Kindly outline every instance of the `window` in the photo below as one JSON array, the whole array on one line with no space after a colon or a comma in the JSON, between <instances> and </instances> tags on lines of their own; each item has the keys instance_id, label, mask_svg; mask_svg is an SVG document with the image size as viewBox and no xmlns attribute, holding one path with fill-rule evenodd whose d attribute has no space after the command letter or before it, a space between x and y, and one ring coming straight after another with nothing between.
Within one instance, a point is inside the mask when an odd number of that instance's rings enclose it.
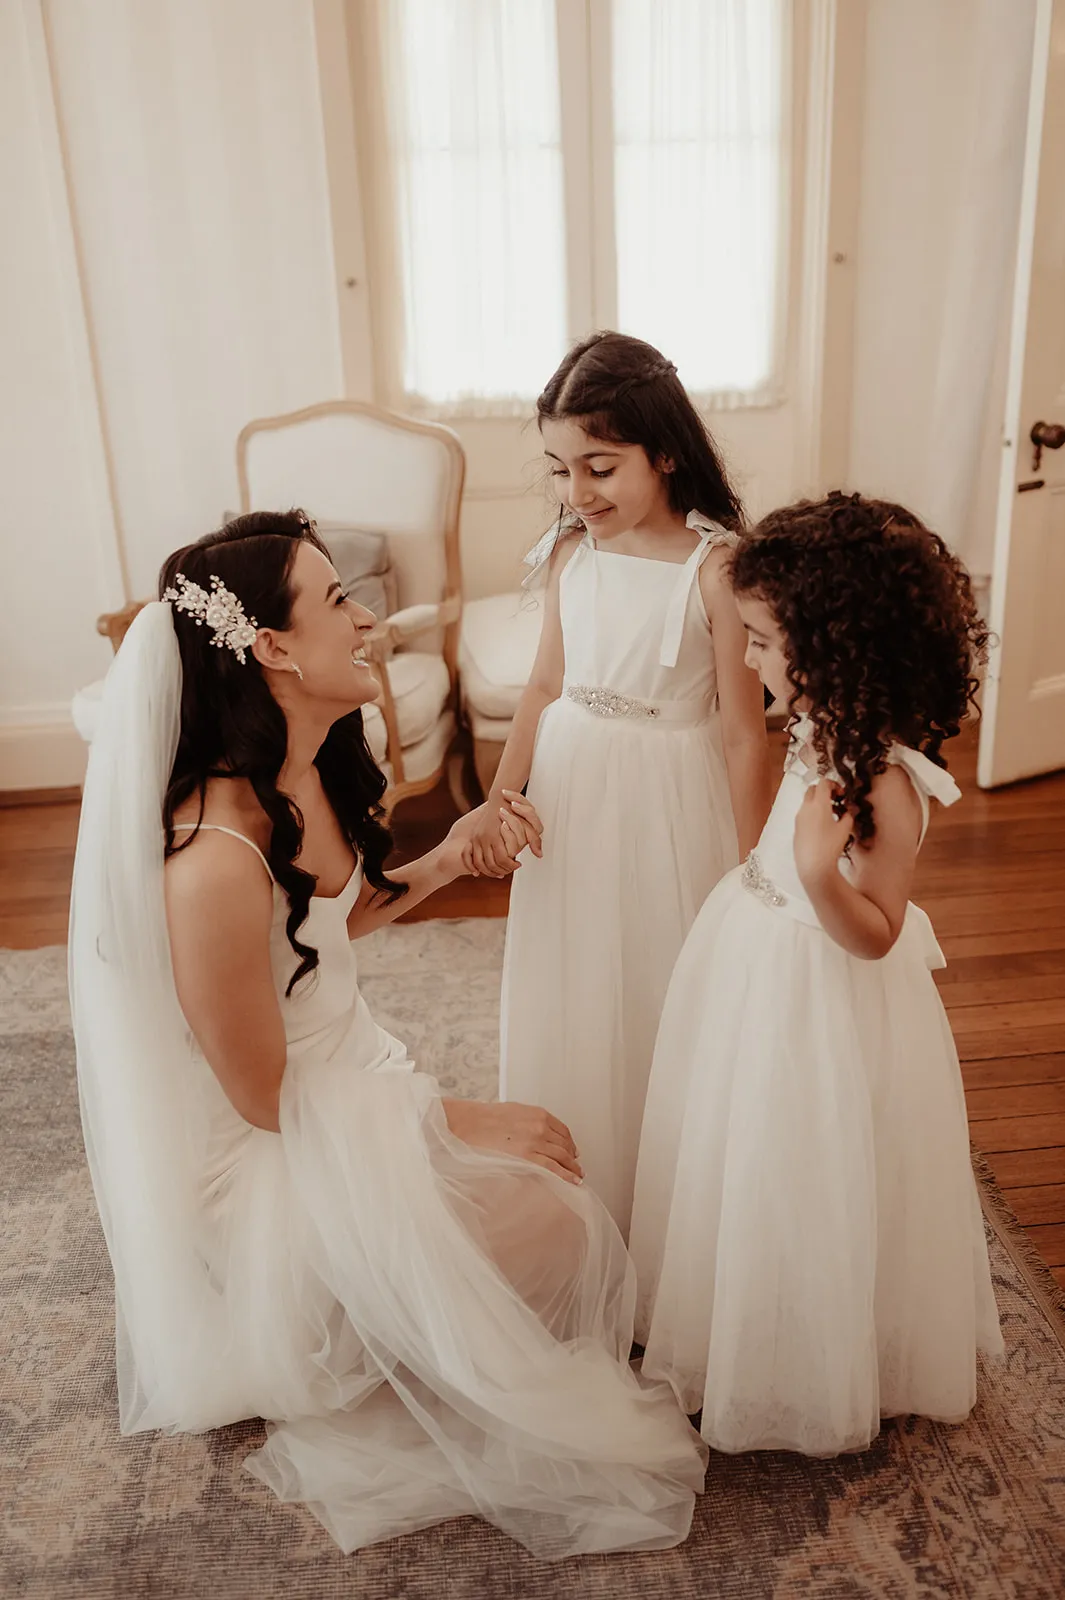
<instances>
[{"instance_id":1,"label":"window","mask_svg":"<svg viewBox=\"0 0 1065 1600\"><path fill-rule=\"evenodd\" d=\"M554 0L385 0L388 31L386 84L402 290L402 393L443 407L535 395L544 382L544 349L562 352L567 338L562 155Z\"/></svg>"},{"instance_id":2,"label":"window","mask_svg":"<svg viewBox=\"0 0 1065 1600\"><path fill-rule=\"evenodd\" d=\"M775 375L777 282L782 252L782 5L775 0L613 0L613 124L617 324L668 351L692 392L757 395L771 389Z\"/></svg>"},{"instance_id":3,"label":"window","mask_svg":"<svg viewBox=\"0 0 1065 1600\"><path fill-rule=\"evenodd\" d=\"M597 326L616 326L650 340L674 359L688 388L713 404L760 404L778 397L786 248L788 0L366 0L377 7L384 131L374 142L374 156L385 160L389 181L378 185L373 228L390 234L398 296L393 305L396 399L446 415L525 411L570 341Z\"/></svg>"}]
</instances>

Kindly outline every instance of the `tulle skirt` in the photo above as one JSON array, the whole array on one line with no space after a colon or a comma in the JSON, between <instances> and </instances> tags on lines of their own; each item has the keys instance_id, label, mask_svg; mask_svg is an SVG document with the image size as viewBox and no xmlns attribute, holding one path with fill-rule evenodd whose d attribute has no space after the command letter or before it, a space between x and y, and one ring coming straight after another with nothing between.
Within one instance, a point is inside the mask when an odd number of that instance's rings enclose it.
<instances>
[{"instance_id":1,"label":"tulle skirt","mask_svg":"<svg viewBox=\"0 0 1065 1600\"><path fill-rule=\"evenodd\" d=\"M702 1481L706 1454L666 1385L644 1383L629 1368L635 1287L632 1268L616 1229L594 1196L525 1161L475 1151L450 1135L434 1080L394 1066L399 1047L382 1070L363 1070L364 1050L339 1049L330 1059L291 1060L282 1091L281 1136L245 1129L231 1164L216 1180L204 1231L204 1255L226 1308L224 1346L202 1351L204 1400L215 1412L168 1418L170 1427L207 1426L252 1414L269 1418L268 1440L248 1466L284 1500L306 1502L345 1551L464 1513L480 1514L546 1560L595 1551L662 1548L684 1540ZM196 1346L198 1330L174 1328L174 1345Z\"/></svg>"},{"instance_id":2,"label":"tulle skirt","mask_svg":"<svg viewBox=\"0 0 1065 1600\"><path fill-rule=\"evenodd\" d=\"M639 1279L637 1337L647 1344L644 1373L671 1381L689 1414L702 1409L702 1436L717 1450L788 1449L819 1455L865 1446L879 1430L881 1415L916 1413L948 1421L964 1419L976 1400L976 1351L1002 1349L980 1210L970 1163L965 1106L956 1050L929 967L936 949L926 917L912 906L899 940L885 959L867 963L847 954L821 931L767 908L741 886L738 871L717 887L691 932L671 984L657 1044L640 1151L631 1244Z\"/></svg>"},{"instance_id":3,"label":"tulle skirt","mask_svg":"<svg viewBox=\"0 0 1065 1600\"><path fill-rule=\"evenodd\" d=\"M550 705L541 721L528 792L544 823L544 855L539 861L526 851L512 887L502 991L501 1092L503 1099L546 1106L571 1127L588 1181L607 1206L623 1234L627 1233L644 1101L660 1013L674 964L696 914L715 883L737 861L736 837L716 718L692 727L656 726L636 719L596 717L564 698Z\"/></svg>"}]
</instances>

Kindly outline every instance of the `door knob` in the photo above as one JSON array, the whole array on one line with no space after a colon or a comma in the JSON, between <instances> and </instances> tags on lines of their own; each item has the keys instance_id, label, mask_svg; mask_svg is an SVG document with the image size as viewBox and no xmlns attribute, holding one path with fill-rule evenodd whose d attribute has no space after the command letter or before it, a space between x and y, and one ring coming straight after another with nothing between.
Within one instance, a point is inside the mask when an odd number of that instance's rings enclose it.
<instances>
[{"instance_id":1,"label":"door knob","mask_svg":"<svg viewBox=\"0 0 1065 1600\"><path fill-rule=\"evenodd\" d=\"M1032 471L1039 471L1043 448L1056 450L1065 445L1065 425L1038 421L1033 426L1030 433L1030 439L1033 445Z\"/></svg>"}]
</instances>

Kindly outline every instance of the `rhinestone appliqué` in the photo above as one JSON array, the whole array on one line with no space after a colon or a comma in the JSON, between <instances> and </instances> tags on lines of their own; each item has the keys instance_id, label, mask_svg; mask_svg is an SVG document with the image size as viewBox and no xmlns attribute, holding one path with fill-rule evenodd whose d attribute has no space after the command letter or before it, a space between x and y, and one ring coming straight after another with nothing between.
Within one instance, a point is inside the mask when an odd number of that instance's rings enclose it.
<instances>
[{"instance_id":1,"label":"rhinestone appliqu\u00e9","mask_svg":"<svg viewBox=\"0 0 1065 1600\"><path fill-rule=\"evenodd\" d=\"M603 717L655 718L660 714L657 707L611 690L571 684L565 691L566 697L581 705L594 714Z\"/></svg>"},{"instance_id":2,"label":"rhinestone appliqu\u00e9","mask_svg":"<svg viewBox=\"0 0 1065 1600\"><path fill-rule=\"evenodd\" d=\"M765 874L756 852L751 851L745 862L741 879L743 886L770 907L781 907L787 903L787 897Z\"/></svg>"}]
</instances>

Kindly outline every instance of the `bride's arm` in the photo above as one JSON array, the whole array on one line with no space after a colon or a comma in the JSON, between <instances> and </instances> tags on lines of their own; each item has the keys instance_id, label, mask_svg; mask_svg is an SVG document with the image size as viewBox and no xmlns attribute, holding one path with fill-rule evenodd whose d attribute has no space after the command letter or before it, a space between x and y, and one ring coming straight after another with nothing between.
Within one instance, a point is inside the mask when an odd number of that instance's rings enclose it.
<instances>
[{"instance_id":1,"label":"bride's arm","mask_svg":"<svg viewBox=\"0 0 1065 1600\"><path fill-rule=\"evenodd\" d=\"M171 858L165 869L166 908L176 988L185 1018L232 1106L247 1122L265 1131L279 1132L279 1097L287 1059L287 1044L268 948L274 901L270 881L260 862L244 847L211 833L199 835L195 845ZM452 1134L469 1145L526 1159L572 1182L580 1182L581 1170L570 1131L541 1108L512 1104L492 1104L448 1098L441 1102ZM459 873L438 863L449 842L403 871L405 879L417 882L421 898L439 883L448 881ZM411 903L411 895L398 902L399 909Z\"/></svg>"},{"instance_id":2,"label":"bride's arm","mask_svg":"<svg viewBox=\"0 0 1065 1600\"><path fill-rule=\"evenodd\" d=\"M273 910L272 884L262 865L251 851L219 834L200 834L194 845L171 858L165 869L166 906L176 990L186 1021L231 1104L246 1121L265 1131L279 1132L278 1107L287 1054L285 1031L270 961L269 939Z\"/></svg>"},{"instance_id":3,"label":"bride's arm","mask_svg":"<svg viewBox=\"0 0 1065 1600\"><path fill-rule=\"evenodd\" d=\"M364 881L358 900L347 918L348 937L354 940L390 923L416 906L434 892L459 877L473 872L472 859L473 841L485 810L483 806L462 817L454 824L443 842L425 855L399 869L385 874L390 880L407 884L409 892L389 904L381 899L380 892ZM507 872L519 870L518 854L531 842L537 847L543 830L538 815L531 804L521 796L508 794L507 806L499 808L503 834L513 852L507 863Z\"/></svg>"}]
</instances>

